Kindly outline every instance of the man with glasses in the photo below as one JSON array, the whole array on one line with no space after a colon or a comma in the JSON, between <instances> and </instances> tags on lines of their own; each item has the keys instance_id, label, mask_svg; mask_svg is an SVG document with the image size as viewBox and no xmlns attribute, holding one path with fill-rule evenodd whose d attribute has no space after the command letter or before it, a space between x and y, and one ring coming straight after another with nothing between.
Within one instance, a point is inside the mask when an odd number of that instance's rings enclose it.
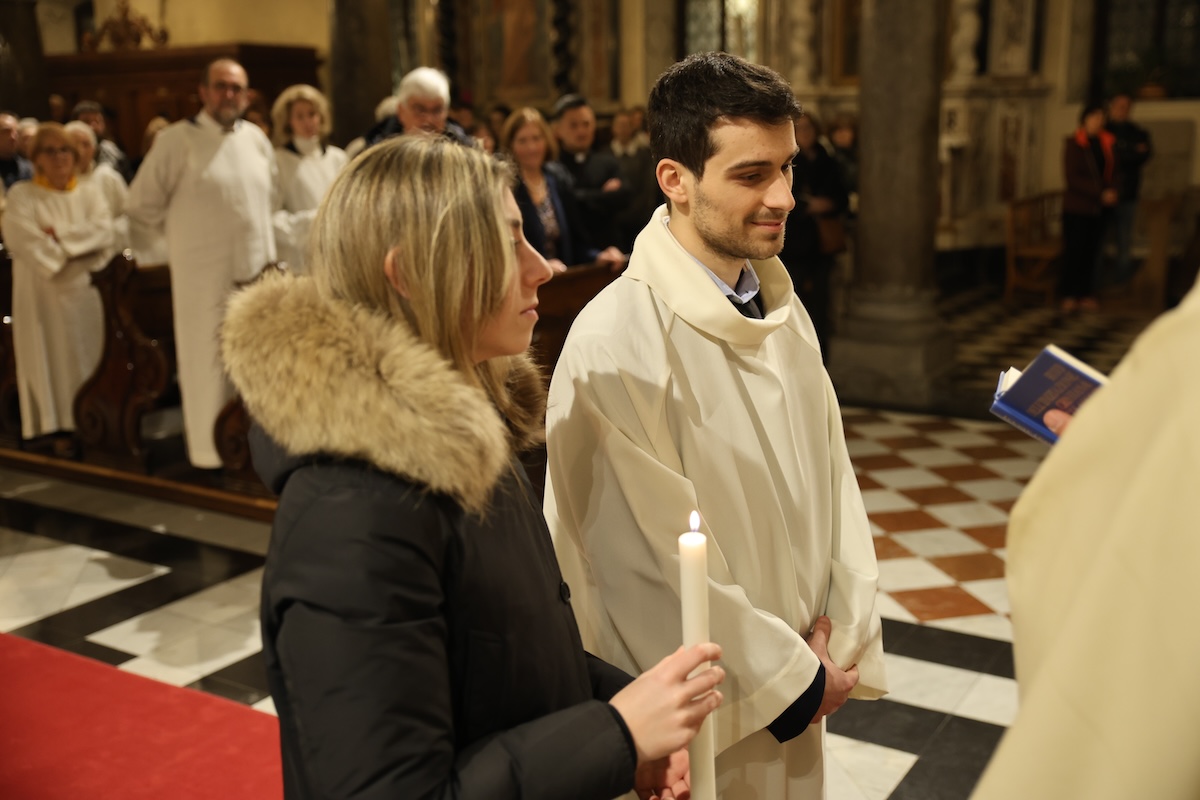
<instances>
[{"instance_id":1,"label":"man with glasses","mask_svg":"<svg viewBox=\"0 0 1200 800\"><path fill-rule=\"evenodd\" d=\"M405 75L399 83L396 94L397 102L395 117L389 117L377 124L363 136L368 147L392 137L407 133L436 136L443 135L467 146L475 146L475 142L456 121L449 119L450 95L450 85L447 76L440 71L429 67L418 67Z\"/></svg>"},{"instance_id":2,"label":"man with glasses","mask_svg":"<svg viewBox=\"0 0 1200 800\"><path fill-rule=\"evenodd\" d=\"M272 224L273 200L278 177L272 145L259 128L240 119L247 104L248 76L241 65L230 59L220 59L207 66L199 92L204 108L194 117L170 125L158 134L130 188L127 212L131 219L150 227L164 226L171 274L178 373L188 454L193 466L207 470L222 466L212 434L217 416L231 396L220 362L217 334L227 296L238 284L252 280L276 255Z\"/></svg>"}]
</instances>

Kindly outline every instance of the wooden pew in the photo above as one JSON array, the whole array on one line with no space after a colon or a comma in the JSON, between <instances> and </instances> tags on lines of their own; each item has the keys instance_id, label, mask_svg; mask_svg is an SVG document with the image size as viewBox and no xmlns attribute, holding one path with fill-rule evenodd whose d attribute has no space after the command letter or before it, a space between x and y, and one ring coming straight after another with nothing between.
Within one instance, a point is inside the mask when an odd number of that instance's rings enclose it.
<instances>
[{"instance_id":1,"label":"wooden pew","mask_svg":"<svg viewBox=\"0 0 1200 800\"><path fill-rule=\"evenodd\" d=\"M21 424L17 386L15 352L12 328L13 299L12 278L12 264L2 243L0 243L0 446L15 448L21 447Z\"/></svg>"},{"instance_id":2,"label":"wooden pew","mask_svg":"<svg viewBox=\"0 0 1200 800\"><path fill-rule=\"evenodd\" d=\"M1048 192L1012 201L1009 206L1007 218L1005 303L1011 303L1019 290L1044 294L1046 304L1053 302L1057 287L1058 273L1056 268L1062 251L1061 221L1063 192Z\"/></svg>"},{"instance_id":3,"label":"wooden pew","mask_svg":"<svg viewBox=\"0 0 1200 800\"><path fill-rule=\"evenodd\" d=\"M531 350L535 359L542 369L547 383L552 375L571 325L584 306L620 274L605 264L571 268L556 275L539 289L538 321L535 328ZM523 454L521 459L539 499L543 496L547 459L546 448L542 446Z\"/></svg>"},{"instance_id":4,"label":"wooden pew","mask_svg":"<svg viewBox=\"0 0 1200 800\"><path fill-rule=\"evenodd\" d=\"M115 256L103 270L92 274L92 283L100 294L104 312L104 350L97 368L76 394L73 411L83 460L103 466L148 473L152 470L150 449L141 432L144 415L157 408L175 380L175 359L169 271L165 265L140 269L128 251Z\"/></svg>"}]
</instances>

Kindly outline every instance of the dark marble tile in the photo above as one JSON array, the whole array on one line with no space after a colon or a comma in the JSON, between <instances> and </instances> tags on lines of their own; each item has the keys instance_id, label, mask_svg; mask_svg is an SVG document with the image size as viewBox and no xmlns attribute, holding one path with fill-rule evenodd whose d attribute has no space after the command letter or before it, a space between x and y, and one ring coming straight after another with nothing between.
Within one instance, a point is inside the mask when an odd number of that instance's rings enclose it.
<instances>
[{"instance_id":1,"label":"dark marble tile","mask_svg":"<svg viewBox=\"0 0 1200 800\"><path fill-rule=\"evenodd\" d=\"M135 658L135 655L83 639L78 640L64 644L57 645L58 648L71 652L114 666L118 666Z\"/></svg>"},{"instance_id":2,"label":"dark marble tile","mask_svg":"<svg viewBox=\"0 0 1200 800\"><path fill-rule=\"evenodd\" d=\"M244 705L252 705L269 695L266 691L246 686L211 675L209 675L190 684L186 687L222 697Z\"/></svg>"},{"instance_id":3,"label":"dark marble tile","mask_svg":"<svg viewBox=\"0 0 1200 800\"><path fill-rule=\"evenodd\" d=\"M884 651L916 659L1008 678L1014 678L1013 656L1011 643L884 618L883 625Z\"/></svg>"},{"instance_id":4,"label":"dark marble tile","mask_svg":"<svg viewBox=\"0 0 1200 800\"><path fill-rule=\"evenodd\" d=\"M927 745L918 753L919 758L890 796L889 800L967 800L974 788L1004 732L1003 727L957 717L946 717L945 723Z\"/></svg>"},{"instance_id":5,"label":"dark marble tile","mask_svg":"<svg viewBox=\"0 0 1200 800\"><path fill-rule=\"evenodd\" d=\"M933 739L948 716L944 713L882 699L870 702L850 701L828 718L827 727L828 732L906 752L919 754Z\"/></svg>"},{"instance_id":6,"label":"dark marble tile","mask_svg":"<svg viewBox=\"0 0 1200 800\"><path fill-rule=\"evenodd\" d=\"M46 617L42 621L51 627L80 636L84 636L195 593L213 584L193 574L172 572Z\"/></svg>"},{"instance_id":7,"label":"dark marble tile","mask_svg":"<svg viewBox=\"0 0 1200 800\"><path fill-rule=\"evenodd\" d=\"M260 651L239 661L213 673L209 677L219 678L226 681L259 690L265 694L269 693L264 657Z\"/></svg>"}]
</instances>

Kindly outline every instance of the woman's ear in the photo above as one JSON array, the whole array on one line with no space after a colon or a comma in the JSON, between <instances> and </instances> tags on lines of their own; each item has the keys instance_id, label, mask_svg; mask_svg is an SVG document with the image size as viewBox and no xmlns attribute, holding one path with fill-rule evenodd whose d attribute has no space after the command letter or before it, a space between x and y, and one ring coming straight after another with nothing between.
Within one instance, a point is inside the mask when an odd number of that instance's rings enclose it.
<instances>
[{"instance_id":1,"label":"woman's ear","mask_svg":"<svg viewBox=\"0 0 1200 800\"><path fill-rule=\"evenodd\" d=\"M385 257L384 268L385 275L392 286L398 294L406 299L411 299L396 259L398 248L394 248L389 250Z\"/></svg>"},{"instance_id":2,"label":"woman's ear","mask_svg":"<svg viewBox=\"0 0 1200 800\"><path fill-rule=\"evenodd\" d=\"M665 158L660 160L656 168L656 175L660 188L673 207L688 204L688 192L687 188L690 172L675 160Z\"/></svg>"}]
</instances>

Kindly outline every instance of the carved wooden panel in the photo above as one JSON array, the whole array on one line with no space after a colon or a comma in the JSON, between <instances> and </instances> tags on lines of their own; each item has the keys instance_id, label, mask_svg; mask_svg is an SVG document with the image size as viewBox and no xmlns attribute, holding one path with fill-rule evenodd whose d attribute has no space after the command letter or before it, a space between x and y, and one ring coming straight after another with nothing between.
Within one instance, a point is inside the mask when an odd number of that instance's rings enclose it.
<instances>
[{"instance_id":1,"label":"carved wooden panel","mask_svg":"<svg viewBox=\"0 0 1200 800\"><path fill-rule=\"evenodd\" d=\"M130 255L118 253L104 270L93 274L92 283L100 294L104 312L104 348L98 367L77 393L74 404L76 426L84 460L102 465L150 472L149 450L141 434L142 417L153 408L172 382L175 362L172 342L149 336L139 324L133 308L165 303L165 311L159 309L155 314L170 314L169 275L165 266L142 272ZM161 282L165 277L167 284L166 294L151 288L147 295L135 301L141 283Z\"/></svg>"}]
</instances>

